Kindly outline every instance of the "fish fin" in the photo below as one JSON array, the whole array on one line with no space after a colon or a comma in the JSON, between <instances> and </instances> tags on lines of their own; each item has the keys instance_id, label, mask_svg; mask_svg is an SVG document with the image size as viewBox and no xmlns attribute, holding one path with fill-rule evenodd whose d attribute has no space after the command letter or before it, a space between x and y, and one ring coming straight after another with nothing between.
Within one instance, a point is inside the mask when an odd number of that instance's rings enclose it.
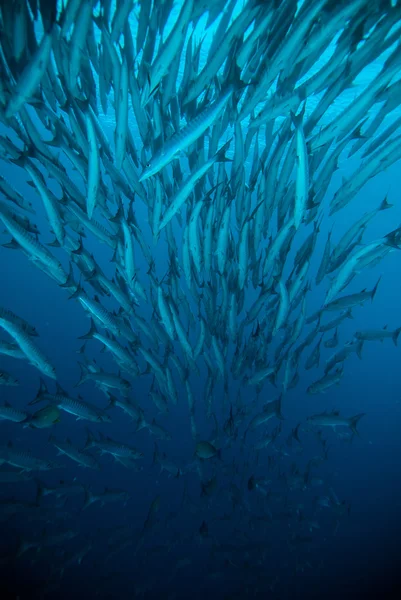
<instances>
[{"instance_id":1,"label":"fish fin","mask_svg":"<svg viewBox=\"0 0 401 600\"><path fill-rule=\"evenodd\" d=\"M381 279L381 276L379 276L378 280L371 293L371 301L373 302L375 296L377 291L377 289Z\"/></svg>"},{"instance_id":2,"label":"fish fin","mask_svg":"<svg viewBox=\"0 0 401 600\"><path fill-rule=\"evenodd\" d=\"M357 435L359 436L359 431L358 433L357 427L359 420L367 413L361 413L359 414L354 416L349 419L349 426L352 432Z\"/></svg>"},{"instance_id":3,"label":"fish fin","mask_svg":"<svg viewBox=\"0 0 401 600\"><path fill-rule=\"evenodd\" d=\"M91 321L90 328L88 333L84 335L79 337L78 339L92 339L95 333L96 334L97 333L97 329L95 323L93 319L91 319Z\"/></svg>"},{"instance_id":4,"label":"fish fin","mask_svg":"<svg viewBox=\"0 0 401 600\"><path fill-rule=\"evenodd\" d=\"M9 243L1 244L2 247L9 249L18 249L21 247L19 243L18 243L13 237Z\"/></svg>"},{"instance_id":5,"label":"fish fin","mask_svg":"<svg viewBox=\"0 0 401 600\"><path fill-rule=\"evenodd\" d=\"M392 339L395 346L397 346L398 342L398 338L401 331L401 327L399 327L393 332Z\"/></svg>"}]
</instances>

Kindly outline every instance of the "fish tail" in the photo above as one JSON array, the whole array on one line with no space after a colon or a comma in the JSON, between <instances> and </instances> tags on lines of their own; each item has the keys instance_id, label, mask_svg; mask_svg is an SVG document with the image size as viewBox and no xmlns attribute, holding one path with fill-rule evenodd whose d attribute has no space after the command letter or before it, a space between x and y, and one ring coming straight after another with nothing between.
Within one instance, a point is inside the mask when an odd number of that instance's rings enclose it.
<instances>
[{"instance_id":1,"label":"fish tail","mask_svg":"<svg viewBox=\"0 0 401 600\"><path fill-rule=\"evenodd\" d=\"M40 378L40 386L35 398L27 404L32 405L42 401L44 395L48 393L48 390L46 384L42 378Z\"/></svg>"},{"instance_id":2,"label":"fish tail","mask_svg":"<svg viewBox=\"0 0 401 600\"><path fill-rule=\"evenodd\" d=\"M299 115L295 115L291 110L290 113L292 122L295 128L298 129L302 127L303 120L305 109L305 104L304 107Z\"/></svg>"},{"instance_id":3,"label":"fish tail","mask_svg":"<svg viewBox=\"0 0 401 600\"><path fill-rule=\"evenodd\" d=\"M76 383L74 387L77 387L84 383L87 379L87 374L88 376L89 371L88 367L82 363L78 363L80 368L81 373L79 381Z\"/></svg>"},{"instance_id":4,"label":"fish tail","mask_svg":"<svg viewBox=\"0 0 401 600\"><path fill-rule=\"evenodd\" d=\"M87 439L84 448L90 448L96 445L96 440L94 436L90 430L88 428L87 431Z\"/></svg>"},{"instance_id":5,"label":"fish tail","mask_svg":"<svg viewBox=\"0 0 401 600\"><path fill-rule=\"evenodd\" d=\"M350 418L349 422L349 426L351 430L354 434L359 435L359 433L357 429L357 427L359 420L367 413L361 413L357 415L354 415L356 416Z\"/></svg>"},{"instance_id":6,"label":"fish tail","mask_svg":"<svg viewBox=\"0 0 401 600\"><path fill-rule=\"evenodd\" d=\"M399 327L393 332L392 339L395 346L397 346L398 342L398 338L401 331L401 327Z\"/></svg>"},{"instance_id":7,"label":"fish tail","mask_svg":"<svg viewBox=\"0 0 401 600\"><path fill-rule=\"evenodd\" d=\"M95 333L97 333L97 328L92 318L90 328L88 333L84 335L79 337L78 339L92 339Z\"/></svg>"},{"instance_id":8,"label":"fish tail","mask_svg":"<svg viewBox=\"0 0 401 600\"><path fill-rule=\"evenodd\" d=\"M378 280L371 293L371 301L373 302L375 296L381 279L381 275L378 279Z\"/></svg>"},{"instance_id":9,"label":"fish tail","mask_svg":"<svg viewBox=\"0 0 401 600\"><path fill-rule=\"evenodd\" d=\"M393 205L389 203L387 199L387 194L386 196L380 205L379 210L380 211L385 210L392 207Z\"/></svg>"}]
</instances>

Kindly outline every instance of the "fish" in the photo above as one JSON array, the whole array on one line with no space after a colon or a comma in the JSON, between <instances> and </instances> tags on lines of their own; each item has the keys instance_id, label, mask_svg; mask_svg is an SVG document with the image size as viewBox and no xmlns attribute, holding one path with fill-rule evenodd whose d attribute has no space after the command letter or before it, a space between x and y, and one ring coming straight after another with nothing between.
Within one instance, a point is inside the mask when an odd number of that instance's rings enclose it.
<instances>
[{"instance_id":1,"label":"fish","mask_svg":"<svg viewBox=\"0 0 401 600\"><path fill-rule=\"evenodd\" d=\"M312 395L315 394L325 392L330 388L334 386L339 384L343 375L343 370L344 369L340 368L335 371L331 373L328 373L318 380L312 383L307 389L307 393Z\"/></svg>"},{"instance_id":2,"label":"fish","mask_svg":"<svg viewBox=\"0 0 401 600\"><path fill-rule=\"evenodd\" d=\"M9 402L5 401L3 405L0 406L0 420L6 420L18 423L24 422L28 417L28 413L18 409L12 406Z\"/></svg>"},{"instance_id":3,"label":"fish","mask_svg":"<svg viewBox=\"0 0 401 600\"><path fill-rule=\"evenodd\" d=\"M225 92L187 124L185 127L175 134L166 142L161 150L154 154L148 163L139 179L142 182L155 175L169 163L180 152L185 150L189 145L194 143L214 122L217 118L234 92L234 86L229 86Z\"/></svg>"},{"instance_id":4,"label":"fish","mask_svg":"<svg viewBox=\"0 0 401 600\"><path fill-rule=\"evenodd\" d=\"M294 227L298 229L304 217L305 207L307 203L309 192L309 173L308 154L302 122L305 109L305 104L303 110L299 116L297 116L291 113L291 118L296 131L297 172L296 179L296 195L294 211Z\"/></svg>"},{"instance_id":5,"label":"fish","mask_svg":"<svg viewBox=\"0 0 401 600\"><path fill-rule=\"evenodd\" d=\"M115 457L130 458L135 460L143 457L143 453L139 451L135 448L119 442L116 442L109 437L101 435L98 441L88 429L88 437L85 445L85 449L89 448L94 448L98 450L103 454L108 453Z\"/></svg>"},{"instance_id":6,"label":"fish","mask_svg":"<svg viewBox=\"0 0 401 600\"><path fill-rule=\"evenodd\" d=\"M65 455L82 467L98 470L101 468L99 463L92 455L77 448L68 439L64 442L56 439L52 434L49 438L49 442L55 446L61 455Z\"/></svg>"},{"instance_id":7,"label":"fish","mask_svg":"<svg viewBox=\"0 0 401 600\"><path fill-rule=\"evenodd\" d=\"M180 585L180 567L191 565L191 579L197 582L200 543L215 566L202 581L201 594L209 594L218 580L222 596L280 595L282 572L273 573L272 551L283 559L288 573L321 572L321 564L301 554L313 544L326 545L351 509L331 488L332 455L338 443L351 458L365 407L361 393L348 417L326 405L338 392L347 400L354 353L369 368L363 348L367 343L391 338L388 351L398 344L400 327L381 315L397 294L387 265L398 265L401 235L388 178L401 161L400 2L314 0L282 2L219 0L150 1L72 0L63 3L19 0L1 3L0 160L1 292L0 337L3 444L0 449L1 515L8 552L0 562L46 564L48 577L41 588L42 596L59 596L73 567L84 580L94 565L98 576L90 579L92 596L119 595L128 573L123 558L134 553L137 565L131 595L174 598ZM149 574L154 557L174 553L172 569L163 585ZM183 545L189 557L177 563L175 550ZM5 525L16 515L18 532ZM224 540L224 520L234 541ZM375 377L380 384L381 368L376 360Z\"/></svg>"},{"instance_id":8,"label":"fish","mask_svg":"<svg viewBox=\"0 0 401 600\"><path fill-rule=\"evenodd\" d=\"M382 341L387 338L391 338L395 346L397 346L398 340L399 335L401 331L401 328L397 328L393 331L388 331L386 327L381 330L372 330L356 331L354 335L356 339L364 341Z\"/></svg>"},{"instance_id":9,"label":"fish","mask_svg":"<svg viewBox=\"0 0 401 600\"><path fill-rule=\"evenodd\" d=\"M332 411L331 413L327 413L327 412L315 415L312 415L307 418L307 421L312 424L321 427L331 427L334 429L337 427L344 426L349 428L354 434L358 434L357 426L360 420L366 413L361 413L356 415L352 417L342 417L338 411Z\"/></svg>"},{"instance_id":10,"label":"fish","mask_svg":"<svg viewBox=\"0 0 401 600\"><path fill-rule=\"evenodd\" d=\"M23 426L27 427L40 429L50 427L61 421L60 412L56 405L49 405L37 411L31 415L29 415L25 421Z\"/></svg>"},{"instance_id":11,"label":"fish","mask_svg":"<svg viewBox=\"0 0 401 600\"><path fill-rule=\"evenodd\" d=\"M199 458L204 459L208 459L216 457L221 458L221 450L216 449L216 447L211 443L207 441L199 441L196 445L195 451L195 455Z\"/></svg>"},{"instance_id":12,"label":"fish","mask_svg":"<svg viewBox=\"0 0 401 600\"><path fill-rule=\"evenodd\" d=\"M48 389L44 381L41 379L40 387L35 399L28 404L32 405L42 401L46 401L61 410L75 416L77 420L87 420L95 422L111 422L111 417L103 411L93 405L88 403L83 400L69 397L59 385L55 394L49 393Z\"/></svg>"},{"instance_id":13,"label":"fish","mask_svg":"<svg viewBox=\"0 0 401 600\"><path fill-rule=\"evenodd\" d=\"M14 448L12 442L8 442L7 446L0 448L0 462L9 464L22 470L23 472L28 471L44 471L56 469L59 469L61 465L54 461L48 459L44 459L36 457L24 449Z\"/></svg>"},{"instance_id":14,"label":"fish","mask_svg":"<svg viewBox=\"0 0 401 600\"><path fill-rule=\"evenodd\" d=\"M0 317L0 327L4 329L14 340L29 362L44 374L53 379L56 379L56 370L50 361L40 349L39 347L35 345L31 338L20 325L4 317Z\"/></svg>"}]
</instances>

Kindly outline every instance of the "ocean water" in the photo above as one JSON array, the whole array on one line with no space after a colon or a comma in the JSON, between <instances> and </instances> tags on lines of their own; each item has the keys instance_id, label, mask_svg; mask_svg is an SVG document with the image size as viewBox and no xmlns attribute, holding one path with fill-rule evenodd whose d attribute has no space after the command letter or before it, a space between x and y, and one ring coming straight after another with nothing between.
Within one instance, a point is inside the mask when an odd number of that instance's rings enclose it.
<instances>
[{"instance_id":1,"label":"ocean water","mask_svg":"<svg viewBox=\"0 0 401 600\"><path fill-rule=\"evenodd\" d=\"M364 342L360 358L354 352L345 360L342 380L322 394L308 395L307 388L324 374L324 362L359 331L401 328L400 249L394 249L377 264L360 271L340 295L369 290L381 279L374 299L352 309L352 319L345 319L338 328L339 344L336 349L321 347L320 366L306 371L305 362L319 337L305 350L298 364L298 384L283 393L283 369L273 386L267 379L259 392L243 380L255 372L255 364L236 379L232 369L235 352L267 338L271 322L261 319L244 328L241 342L232 337L221 309L225 279L235 291L241 230L233 210L231 223L232 241L225 275L218 272L215 259L213 277L200 273L189 288L184 274L182 239L195 200L190 199L171 223L181 270L179 315L191 347L195 348L201 329L200 313L210 335L216 335L221 350L225 350L226 387L219 376L210 399L205 353L218 373L218 363L209 338L184 382L170 359L155 327L160 323L154 292L160 285L168 295L168 242L164 231L156 244L152 234L151 207L136 194L132 210L155 265L152 272L136 237L134 243L136 277L146 292L134 308L154 333L148 338L131 319L139 344L171 369L178 403L167 400L168 412L162 415L149 396L155 373L138 350L135 355L140 375L127 374L97 340L80 340L91 325L83 306L21 250L0 247L0 304L36 327L39 337L32 338L56 368L57 382L70 397L80 396L110 416L111 423L91 423L61 410L59 422L44 430L23 427L23 423L0 421L1 447L26 450L36 457L59 462L59 469L32 472L32 479L18 483L0 483L0 598L150 598L269 598L273 599L399 597L401 482L401 399L399 389L400 348L391 339ZM360 153L348 157L353 140L344 149L319 209L320 229L307 273L312 286L306 295L307 316L321 308L335 271L316 287L315 280L329 230L335 243L364 213L375 210L386 197L392 208L378 212L367 226L357 249L400 227L400 159L368 181L343 210L329 216L330 201L343 182L357 176L363 160ZM110 408L107 396L91 380L76 388L84 358L94 360L104 370L126 378L132 385L128 398L142 407L147 424L154 421L171 435L171 440L159 439L116 406ZM66 456L58 456L50 435L83 450L89 431L135 447L144 455L129 469L109 455L89 450L100 461L100 471L80 467ZM46 403L32 405L42 379L52 393L56 384L28 362L0 354L0 368L18 379L18 387L0 386L1 402L32 413ZM2 153L0 173L35 208L35 214L25 213L39 228L39 241L46 246L54 240L43 204L26 171ZM371 61L325 113L319 127L337 119L356 97L367 92L395 45ZM221 17L207 28L208 12L187 30L175 87L178 92L184 72L186 50L191 39L202 43L198 72L205 66ZM110 281L123 260L85 228L84 246ZM358 425L358 435L350 436L348 427L312 429L306 418L334 409L347 418L365 412ZM103 165L100 171L107 197L107 211L95 210L95 218L122 238L122 227L109 221L117 211L115 186ZM99 120L114 156L115 98L111 88L107 114L99 107ZM247 429L252 418L281 395L282 420L276 417L252 431ZM280 278L288 283L296 252L314 227L309 223L298 230ZM276 348L300 310L300 302L266 346L264 364L272 364ZM260 291L252 283L250 259L242 307L235 318L239 328ZM50 149L86 199L86 179L72 168L61 145ZM145 150L130 100L128 122L141 162L153 155L150 142ZM220 137L219 147L234 137L227 156L235 161L238 129L233 118ZM111 490L126 492L123 499L84 506L89 493L102 494ZM203 440L212 442L221 454L205 461L195 458L196 442ZM54 137L37 116L38 104L25 107L43 141ZM2 117L0 136L8 136L22 153L24 145L11 123ZM64 194L63 186L40 165L47 187L60 202ZM311 67L310 77L330 59L343 26L339 27L332 45ZM48 246L67 274L73 257L65 249ZM396 101L374 136L378 136L400 116ZM175 2L162 37L166 40L183 5ZM133 37L137 39L140 3L135 2L129 21ZM254 137L244 164L245 181L250 181L255 145ZM74 264L74 278L91 298L96 294ZM281 426L277 439L258 452L254 445ZM305 123L322 96L316 94L306 98ZM361 129L363 136L384 102L375 103ZM187 151L177 157L185 178L192 172ZM257 254L264 253L270 235L277 236L276 214ZM99 300L108 311L120 311L116 300L105 295ZM185 365L187 359L182 345L175 339L171 351ZM213 179L205 179L201 195L213 188L219 166L212 166ZM218 317L212 324L205 308L211 294ZM229 23L249 8L249 3L237 2ZM209 136L197 148L200 160L208 158ZM74 497L63 496L63 488L71 484L82 486ZM188 398L193 395L196 436L191 428ZM266 139L264 125L257 131L260 158ZM38 489L58 488L61 497L38 495ZM11 235L0 226L0 242L7 245ZM275 119L274 131L290 117L288 112ZM234 434L229 432L230 408L237 420ZM241 121L243 140L248 130L249 118ZM39 40L44 30L39 17L35 29ZM68 121L65 111L58 105L56 115ZM173 3L153 3L155 12ZM154 184L143 181L149 199ZM78 241L78 235L66 224L67 234ZM129 200L121 194L127 219ZM296 159L288 181L296 179ZM184 112L178 116L182 128L187 122ZM161 48L158 35L152 60ZM156 93L156 103L162 102L163 88ZM164 461L175 466L166 471L160 467ZM135 76L143 55L136 55ZM17 470L2 464L0 473ZM0 328L0 340L12 340ZM399 81L401 61L392 81ZM213 80L213 101L219 90ZM389 11L384 1L376 10ZM301 340L312 330L305 325ZM268 93L273 97L278 90L272 85ZM207 417L207 402L211 402L211 416ZM297 425L299 441L291 435ZM278 292L277 286L270 291L270 299ZM233 3L222 3L221 13ZM308 80L306 72L296 85ZM259 201L252 195L252 210ZM51 535L61 539L50 545ZM94 28L99 44L101 30ZM1 194L10 209L14 206Z\"/></svg>"}]
</instances>

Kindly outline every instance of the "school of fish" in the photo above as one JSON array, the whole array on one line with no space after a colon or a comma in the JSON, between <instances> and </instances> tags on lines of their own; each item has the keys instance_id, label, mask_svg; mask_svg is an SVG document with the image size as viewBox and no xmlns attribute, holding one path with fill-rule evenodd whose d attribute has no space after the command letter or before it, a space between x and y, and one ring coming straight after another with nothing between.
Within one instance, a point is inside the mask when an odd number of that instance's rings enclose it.
<instances>
[{"instance_id":1,"label":"school of fish","mask_svg":"<svg viewBox=\"0 0 401 600\"><path fill-rule=\"evenodd\" d=\"M219 580L241 581L241 595L228 585L225 598L256 597L267 585L273 597L280 584L270 566L272 548L262 538L274 534L287 542L291 573L313 568L298 551L319 535L326 512L332 516L331 535L350 511L319 471L328 460L328 440L352 442L365 411L362 399L359 413L351 414L326 406L324 393L339 389L349 361L363 358L363 347L376 341L397 344L401 327L350 331L353 315L375 300L382 279L375 275L367 290L357 280L401 248L399 218L384 192L367 211L360 194L366 184L401 160L401 4L395 0L286 0L160 0L72 0L57 2L17 0L0 4L0 189L1 261L12 261L16 251L53 281L87 316L88 327L75 342L78 355L64 354L64 362L79 361L79 381L63 379L61 365L41 349L44 332L0 300L0 420L16 434L0 443L0 522L14 516L30 524L31 538L21 534L12 557L51 569L41 597L56 597L70 571L90 560L96 546L105 544L96 598L102 596L102 578L108 582L107 565L114 556L129 554L136 569L131 598L149 598L157 583L139 575L141 565L173 551L174 559L162 598L180 598L178 581L195 560L184 544L193 544L210 552L208 574L199 582L200 598ZM76 500L82 515L110 503L132 517L129 525L82 534L71 507ZM25 362L37 375L37 394L21 405L12 401L20 381L1 365L3 356ZM110 460L113 470L122 469L141 495L153 479L159 482L147 512L138 519L132 490L109 487ZM295 400L305 394L319 396L315 412L299 423L290 421ZM23 443L28 429L48 444L48 454L40 455ZM169 513L163 502L163 485L170 486L181 501ZM10 490L35 485L33 501L17 501ZM86 484L86 469L102 473L103 490ZM169 444L189 437L190 453L169 453ZM369 224L392 222L378 237L369 236ZM127 425L120 438L107 429L120 418ZM69 423L72 440L57 435L58 422ZM346 162L357 167L340 181L336 177ZM66 466L76 466L76 476L67 481L62 473ZM179 530L185 514L196 529ZM262 541L250 540L247 533L258 528ZM232 536L220 530L219 521L228 521ZM47 481L48 470L54 470L59 485ZM29 195L19 190L18 181L29 183ZM304 445L315 444L316 453L305 452ZM323 299L319 309L312 299L317 295ZM369 83L358 81L369 70Z\"/></svg>"}]
</instances>

